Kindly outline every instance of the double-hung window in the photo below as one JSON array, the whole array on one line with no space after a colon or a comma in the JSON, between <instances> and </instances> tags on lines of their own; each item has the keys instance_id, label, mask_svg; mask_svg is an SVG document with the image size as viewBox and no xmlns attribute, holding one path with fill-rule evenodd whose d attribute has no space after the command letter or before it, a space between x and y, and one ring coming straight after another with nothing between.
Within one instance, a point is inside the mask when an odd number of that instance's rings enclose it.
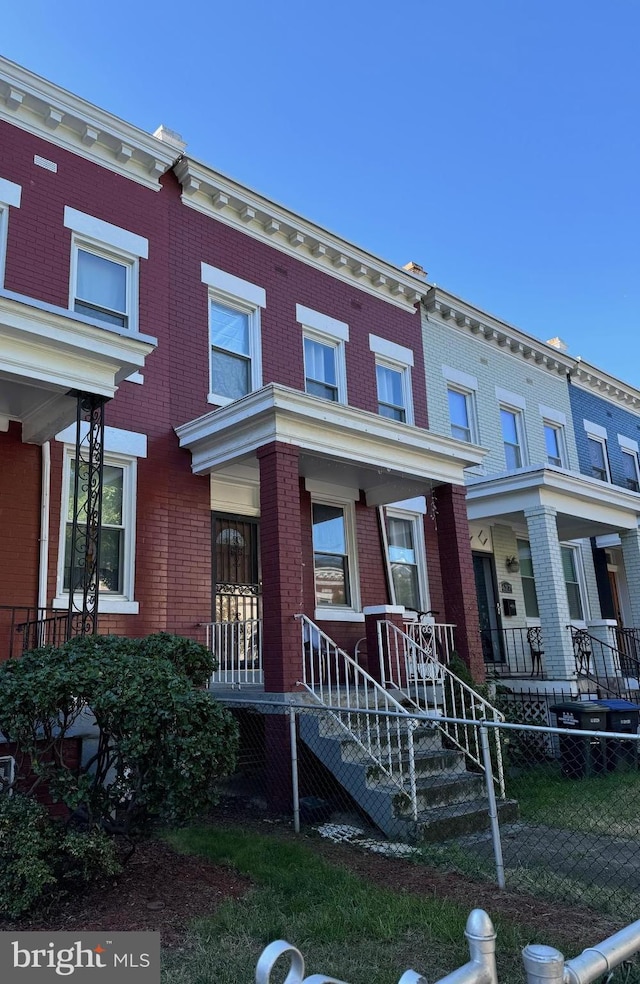
<instances>
[{"instance_id":1,"label":"double-hung window","mask_svg":"<svg viewBox=\"0 0 640 984\"><path fill-rule=\"evenodd\" d=\"M9 208L14 207L19 208L21 201L21 186L0 177L0 289L4 284L4 277L6 253L6 247L8 231Z\"/></svg>"},{"instance_id":2,"label":"double-hung window","mask_svg":"<svg viewBox=\"0 0 640 984\"><path fill-rule=\"evenodd\" d=\"M98 582L100 611L133 614L139 610L134 597L137 459L146 456L146 437L142 434L111 428L105 428L105 444L102 498L102 519L100 528ZM75 444L68 443L75 438L75 425L57 435L58 440L65 442L63 465L62 498L57 593L53 607L67 607L69 591L76 593L81 590L85 560L82 538L76 544L77 555L72 556L72 541L74 517L74 491L76 472ZM87 489L87 467L81 462L78 478L79 519L82 526L86 519ZM86 441L87 426L83 424L82 435Z\"/></svg>"},{"instance_id":3,"label":"double-hung window","mask_svg":"<svg viewBox=\"0 0 640 984\"><path fill-rule=\"evenodd\" d=\"M562 442L563 438L561 428L556 424L544 421L544 433L547 456L547 460L550 465L561 467L563 466L563 446Z\"/></svg>"},{"instance_id":4,"label":"double-hung window","mask_svg":"<svg viewBox=\"0 0 640 984\"><path fill-rule=\"evenodd\" d=\"M524 598L525 614L527 618L539 618L539 611L532 559L529 541L517 539L517 545L522 589Z\"/></svg>"},{"instance_id":5,"label":"double-hung window","mask_svg":"<svg viewBox=\"0 0 640 984\"><path fill-rule=\"evenodd\" d=\"M622 475L623 483L626 488L635 492L640 492L640 472L638 456L638 442L619 434L618 439L621 453Z\"/></svg>"},{"instance_id":6,"label":"double-hung window","mask_svg":"<svg viewBox=\"0 0 640 984\"><path fill-rule=\"evenodd\" d=\"M69 307L77 313L103 323L131 331L138 331L138 295L139 261L148 257L148 239L67 206L64 211L64 225L72 230L72 248Z\"/></svg>"},{"instance_id":7,"label":"double-hung window","mask_svg":"<svg viewBox=\"0 0 640 984\"><path fill-rule=\"evenodd\" d=\"M561 545L562 564L570 616L573 621L582 621L584 617L580 579L580 562L578 556L578 551L577 547Z\"/></svg>"},{"instance_id":8,"label":"double-hung window","mask_svg":"<svg viewBox=\"0 0 640 984\"><path fill-rule=\"evenodd\" d=\"M393 604L400 605L411 611L421 611L428 607L426 579L424 537L422 522L422 516L388 508L385 511L385 525L387 553Z\"/></svg>"},{"instance_id":9,"label":"double-hung window","mask_svg":"<svg viewBox=\"0 0 640 984\"><path fill-rule=\"evenodd\" d=\"M414 358L412 350L371 333L369 339L370 350L375 353L377 398L379 414L395 421L414 424L411 378L411 369L414 363Z\"/></svg>"},{"instance_id":10,"label":"double-hung window","mask_svg":"<svg viewBox=\"0 0 640 984\"><path fill-rule=\"evenodd\" d=\"M606 482L611 482L611 477L608 458L607 447L607 432L605 428L595 423L585 420L583 422L586 433L591 475L600 480Z\"/></svg>"},{"instance_id":11,"label":"double-hung window","mask_svg":"<svg viewBox=\"0 0 640 984\"><path fill-rule=\"evenodd\" d=\"M449 422L451 437L457 440L469 443L478 443L478 430L476 406L476 394L478 387L478 380L469 374L449 366L442 366L442 373L447 383L447 399Z\"/></svg>"},{"instance_id":12,"label":"double-hung window","mask_svg":"<svg viewBox=\"0 0 640 984\"><path fill-rule=\"evenodd\" d=\"M520 411L509 407L500 407L500 416L504 451L506 464L508 469L516 469L522 467L524 463L523 444L522 415Z\"/></svg>"},{"instance_id":13,"label":"double-hung window","mask_svg":"<svg viewBox=\"0 0 640 984\"><path fill-rule=\"evenodd\" d=\"M359 493L357 489L340 489L341 495L336 495L333 486L320 481L306 479L306 486L311 495L312 542L316 607L316 618L346 618L351 621L360 610L360 601L356 537L355 506Z\"/></svg>"},{"instance_id":14,"label":"double-hung window","mask_svg":"<svg viewBox=\"0 0 640 984\"><path fill-rule=\"evenodd\" d=\"M347 324L301 305L296 305L296 319L303 327L303 346L305 385L305 393L334 402L347 403L345 345L349 337L349 328Z\"/></svg>"},{"instance_id":15,"label":"double-hung window","mask_svg":"<svg viewBox=\"0 0 640 984\"><path fill-rule=\"evenodd\" d=\"M209 286L209 402L222 406L241 398L262 385L261 335L260 318L261 311L266 305L266 293L263 288L202 262L201 267L201 280Z\"/></svg>"}]
</instances>

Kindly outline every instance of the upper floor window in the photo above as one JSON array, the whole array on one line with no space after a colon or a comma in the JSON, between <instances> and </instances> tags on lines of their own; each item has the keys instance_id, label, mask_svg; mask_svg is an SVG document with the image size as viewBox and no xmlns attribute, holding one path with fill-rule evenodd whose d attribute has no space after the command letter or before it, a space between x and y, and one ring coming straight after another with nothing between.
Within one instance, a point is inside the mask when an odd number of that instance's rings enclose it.
<instances>
[{"instance_id":1,"label":"upper floor window","mask_svg":"<svg viewBox=\"0 0 640 984\"><path fill-rule=\"evenodd\" d=\"M202 262L201 267L201 280L209 286L209 334L210 376L208 400L220 406L241 398L262 385L261 335L260 312L266 305L266 293L264 289Z\"/></svg>"},{"instance_id":2,"label":"upper floor window","mask_svg":"<svg viewBox=\"0 0 640 984\"><path fill-rule=\"evenodd\" d=\"M21 186L5 179L0 178L0 289L4 284L4 277L9 213L10 207L14 207L19 208L21 201Z\"/></svg>"},{"instance_id":3,"label":"upper floor window","mask_svg":"<svg viewBox=\"0 0 640 984\"><path fill-rule=\"evenodd\" d=\"M545 421L544 424L544 433L547 456L547 460L549 464L561 467L564 465L564 435L561 427L557 424Z\"/></svg>"},{"instance_id":4,"label":"upper floor window","mask_svg":"<svg viewBox=\"0 0 640 984\"><path fill-rule=\"evenodd\" d=\"M473 393L464 391L456 388L449 387L447 391L451 434L452 438L471 443L474 439L473 426L474 414Z\"/></svg>"},{"instance_id":5,"label":"upper floor window","mask_svg":"<svg viewBox=\"0 0 640 984\"><path fill-rule=\"evenodd\" d=\"M637 492L640 491L640 479L638 461L638 453L632 450L622 448L622 467L625 486L630 490Z\"/></svg>"},{"instance_id":6,"label":"upper floor window","mask_svg":"<svg viewBox=\"0 0 640 984\"><path fill-rule=\"evenodd\" d=\"M133 331L138 331L138 293L139 259L148 257L148 239L66 206L64 212L64 225L73 231L72 245L69 307L78 313L105 323Z\"/></svg>"},{"instance_id":7,"label":"upper floor window","mask_svg":"<svg viewBox=\"0 0 640 984\"><path fill-rule=\"evenodd\" d=\"M587 444L589 456L590 468L592 476L606 482L611 482L611 478L607 450L607 431L601 425L585 420L583 422L587 437Z\"/></svg>"},{"instance_id":8,"label":"upper floor window","mask_svg":"<svg viewBox=\"0 0 640 984\"><path fill-rule=\"evenodd\" d=\"M411 368L414 363L413 353L410 349L370 333L369 340L370 350L376 354L376 378L378 409L379 415L401 422L413 424L414 420L411 380Z\"/></svg>"},{"instance_id":9,"label":"upper floor window","mask_svg":"<svg viewBox=\"0 0 640 984\"><path fill-rule=\"evenodd\" d=\"M303 327L303 344L305 383L305 393L335 402L346 403L347 399L345 345L349 335L348 325L321 313L296 304L296 318Z\"/></svg>"},{"instance_id":10,"label":"upper floor window","mask_svg":"<svg viewBox=\"0 0 640 984\"><path fill-rule=\"evenodd\" d=\"M500 415L503 441L506 464L508 469L514 469L522 467L524 463L524 441L523 434L522 413L518 410L506 407L500 407Z\"/></svg>"}]
</instances>

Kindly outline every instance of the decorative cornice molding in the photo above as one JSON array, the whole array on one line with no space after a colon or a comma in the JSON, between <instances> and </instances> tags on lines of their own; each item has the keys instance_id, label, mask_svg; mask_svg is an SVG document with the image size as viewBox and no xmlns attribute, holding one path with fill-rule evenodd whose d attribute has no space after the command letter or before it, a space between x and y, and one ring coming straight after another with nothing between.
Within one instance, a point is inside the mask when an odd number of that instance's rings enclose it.
<instances>
[{"instance_id":1,"label":"decorative cornice molding","mask_svg":"<svg viewBox=\"0 0 640 984\"><path fill-rule=\"evenodd\" d=\"M429 315L444 324L449 325L478 337L498 348L546 370L565 376L574 368L575 360L549 345L536 339L520 330L445 291L439 287L432 286L425 300L424 306Z\"/></svg>"},{"instance_id":2,"label":"decorative cornice molding","mask_svg":"<svg viewBox=\"0 0 640 984\"><path fill-rule=\"evenodd\" d=\"M170 169L178 155L176 148L91 104L0 56L0 118L49 142L81 156L147 187L160 190L159 178Z\"/></svg>"},{"instance_id":3,"label":"decorative cornice molding","mask_svg":"<svg viewBox=\"0 0 640 984\"><path fill-rule=\"evenodd\" d=\"M602 399L618 405L632 412L640 414L640 391L629 385L580 360L573 360L573 366L569 373L572 383L593 392Z\"/></svg>"},{"instance_id":4,"label":"decorative cornice molding","mask_svg":"<svg viewBox=\"0 0 640 984\"><path fill-rule=\"evenodd\" d=\"M182 200L185 204L306 263L334 277L404 309L412 311L429 288L423 280L361 249L199 162L184 156L176 164L174 170L182 186Z\"/></svg>"}]
</instances>

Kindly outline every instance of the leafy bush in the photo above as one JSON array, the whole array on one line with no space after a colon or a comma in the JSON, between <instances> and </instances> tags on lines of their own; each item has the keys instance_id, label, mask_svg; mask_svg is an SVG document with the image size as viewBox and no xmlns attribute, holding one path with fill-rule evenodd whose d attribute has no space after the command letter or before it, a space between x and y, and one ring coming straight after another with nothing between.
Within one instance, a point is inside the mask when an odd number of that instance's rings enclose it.
<instances>
[{"instance_id":1,"label":"leafy bush","mask_svg":"<svg viewBox=\"0 0 640 984\"><path fill-rule=\"evenodd\" d=\"M185 821L208 808L215 799L214 781L234 768L238 732L233 717L204 692L193 687L207 679L211 670L211 655L196 643L163 634L143 640L109 636L89 636L73 639L60 648L43 647L0 665L0 733L30 758L32 774L17 776L16 787L31 796L45 782L52 796L71 810L75 824L88 831L99 829L132 842L144 834L153 819ZM72 731L93 731L89 756L78 771L65 762L63 741Z\"/></svg>"},{"instance_id":2,"label":"leafy bush","mask_svg":"<svg viewBox=\"0 0 640 984\"><path fill-rule=\"evenodd\" d=\"M0 797L0 894L0 915L17 918L33 907L45 892L49 893L53 886L67 880L77 886L79 882L86 882L102 875L117 873L120 869L113 842L101 831L81 832L60 830L60 823L52 820L44 806L33 799L18 794Z\"/></svg>"}]
</instances>

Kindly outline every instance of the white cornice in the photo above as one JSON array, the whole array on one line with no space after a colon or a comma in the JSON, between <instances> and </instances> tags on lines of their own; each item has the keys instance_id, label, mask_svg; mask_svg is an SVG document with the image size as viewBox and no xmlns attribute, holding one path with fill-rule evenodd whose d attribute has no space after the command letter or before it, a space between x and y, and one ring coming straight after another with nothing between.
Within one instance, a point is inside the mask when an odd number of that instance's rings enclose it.
<instances>
[{"instance_id":1,"label":"white cornice","mask_svg":"<svg viewBox=\"0 0 640 984\"><path fill-rule=\"evenodd\" d=\"M176 148L91 104L0 56L0 118L5 120L51 143L66 149L150 188L160 190L159 178L170 169L178 155Z\"/></svg>"},{"instance_id":2,"label":"white cornice","mask_svg":"<svg viewBox=\"0 0 640 984\"><path fill-rule=\"evenodd\" d=\"M573 360L573 366L570 372L571 381L582 388L590 391L599 397L637 414L640 413L640 390L635 388L580 360Z\"/></svg>"},{"instance_id":3,"label":"white cornice","mask_svg":"<svg viewBox=\"0 0 640 984\"><path fill-rule=\"evenodd\" d=\"M259 447L274 441L295 445L308 454L362 467L371 471L368 495L372 502L375 491L394 476L423 482L464 484L464 468L481 463L486 453L484 449L435 434L427 430L395 422L379 415L312 397L304 393L272 384L236 402L175 428L181 445L192 452L192 470L197 474L205 474L254 456Z\"/></svg>"},{"instance_id":4,"label":"white cornice","mask_svg":"<svg viewBox=\"0 0 640 984\"><path fill-rule=\"evenodd\" d=\"M425 300L425 306L430 318L469 333L503 351L539 367L566 377L575 365L575 360L552 346L538 340L520 330L472 305L437 286L432 286Z\"/></svg>"},{"instance_id":5,"label":"white cornice","mask_svg":"<svg viewBox=\"0 0 640 984\"><path fill-rule=\"evenodd\" d=\"M183 157L173 168L182 186L182 200L186 205L343 281L406 310L412 310L425 293L428 287L424 281L346 241L212 169L188 157Z\"/></svg>"}]
</instances>

